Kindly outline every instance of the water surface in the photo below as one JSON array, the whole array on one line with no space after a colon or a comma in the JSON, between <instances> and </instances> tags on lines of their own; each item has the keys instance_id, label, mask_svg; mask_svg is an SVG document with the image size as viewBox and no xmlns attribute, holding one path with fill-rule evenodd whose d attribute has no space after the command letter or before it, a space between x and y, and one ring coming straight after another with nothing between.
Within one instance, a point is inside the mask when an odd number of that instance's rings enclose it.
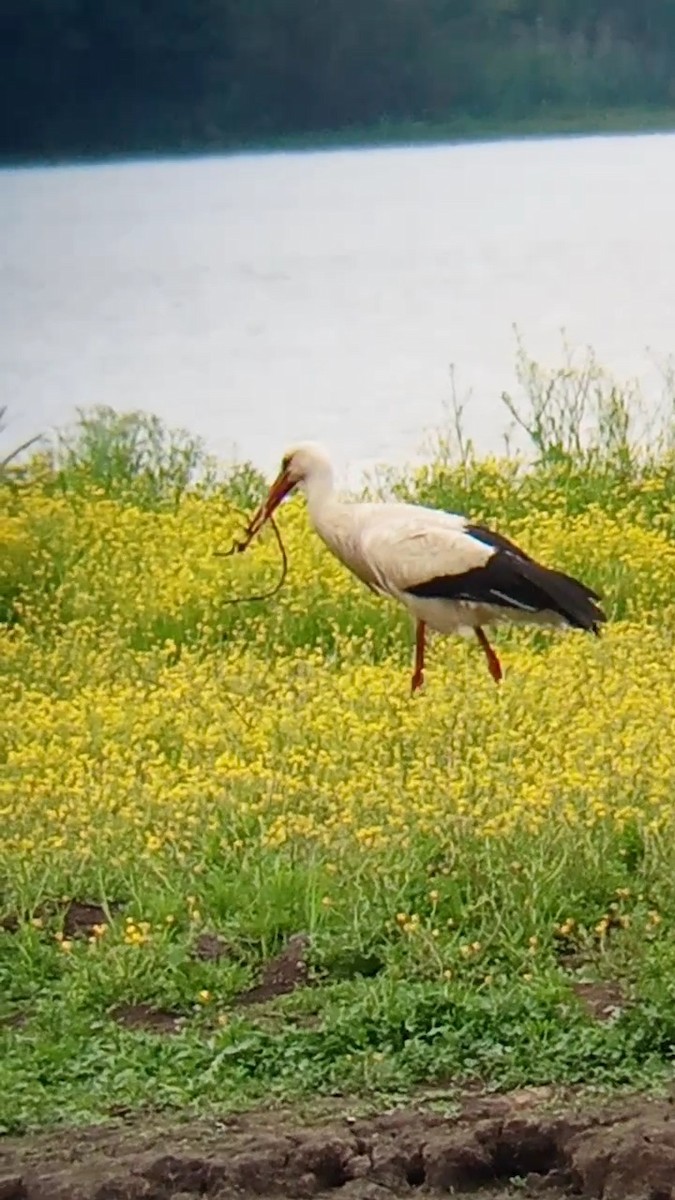
<instances>
[{"instance_id":1,"label":"water surface","mask_svg":"<svg viewBox=\"0 0 675 1200\"><path fill-rule=\"evenodd\" d=\"M457 366L460 391L471 390L468 429L482 449L498 448L507 420L499 394L514 383L515 322L531 352L552 363L560 360L562 326L573 344L592 344L603 362L622 375L649 370L646 348L664 357L675 345L675 134L661 134L228 157L0 171L1 399L13 418L2 444L69 419L76 408L101 403L123 408L146 408L203 435L216 453L250 458L269 471L288 442L314 436L329 445L341 467L410 459L443 416L451 362Z\"/></svg>"}]
</instances>

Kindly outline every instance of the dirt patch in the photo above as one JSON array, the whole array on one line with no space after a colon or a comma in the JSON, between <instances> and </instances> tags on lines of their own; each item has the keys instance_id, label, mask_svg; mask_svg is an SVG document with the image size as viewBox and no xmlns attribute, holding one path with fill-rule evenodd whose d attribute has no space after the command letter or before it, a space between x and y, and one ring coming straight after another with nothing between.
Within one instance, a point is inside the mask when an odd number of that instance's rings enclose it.
<instances>
[{"instance_id":1,"label":"dirt patch","mask_svg":"<svg viewBox=\"0 0 675 1200\"><path fill-rule=\"evenodd\" d=\"M94 902L72 899L64 902L47 901L36 908L33 912L25 913L11 912L0 918L0 930L9 933L17 933L22 925L30 921L47 923L60 916L63 918L63 932L66 937L88 937L95 933L96 928L110 923L110 914L122 908L121 902L113 902L107 909Z\"/></svg>"},{"instance_id":2,"label":"dirt patch","mask_svg":"<svg viewBox=\"0 0 675 1200\"><path fill-rule=\"evenodd\" d=\"M109 924L109 914L103 907L97 904L71 900L65 908L63 920L63 930L66 937L90 937L97 927Z\"/></svg>"},{"instance_id":3,"label":"dirt patch","mask_svg":"<svg viewBox=\"0 0 675 1200\"><path fill-rule=\"evenodd\" d=\"M179 1032L186 1018L180 1014L157 1009L143 1003L121 1005L111 1011L112 1018L125 1028L163 1034L173 1034Z\"/></svg>"},{"instance_id":4,"label":"dirt patch","mask_svg":"<svg viewBox=\"0 0 675 1200\"><path fill-rule=\"evenodd\" d=\"M24 1011L16 1011L0 1017L0 1028L9 1028L20 1029L26 1026L30 1018L28 1013ZM1 1193L0 1200L2 1200Z\"/></svg>"},{"instance_id":5,"label":"dirt patch","mask_svg":"<svg viewBox=\"0 0 675 1200\"><path fill-rule=\"evenodd\" d=\"M231 946L217 934L205 932L198 936L194 944L192 952L194 957L202 961L209 961L216 962L226 958L231 958L235 957Z\"/></svg>"},{"instance_id":6,"label":"dirt patch","mask_svg":"<svg viewBox=\"0 0 675 1200\"><path fill-rule=\"evenodd\" d=\"M309 948L310 940L307 934L297 934L290 938L283 951L264 965L260 983L236 996L234 1003L240 1005L252 1005L266 1002L283 995L289 994L299 988L306 986L308 979L307 953Z\"/></svg>"},{"instance_id":7,"label":"dirt patch","mask_svg":"<svg viewBox=\"0 0 675 1200\"><path fill-rule=\"evenodd\" d=\"M388 1200L420 1194L473 1195L482 1200L505 1200L509 1196L585 1197L606 1200L675 1200L675 1121L670 1103L638 1099L605 1110L560 1112L537 1104L533 1092L471 1100L467 1108L452 1116L403 1110L371 1118L346 1118L304 1127L287 1114L260 1114L160 1128L148 1122L0 1141L0 1200L186 1200L197 1195L226 1200L248 1197L287 1197L295 1200L338 1193L349 1200Z\"/></svg>"},{"instance_id":8,"label":"dirt patch","mask_svg":"<svg viewBox=\"0 0 675 1200\"><path fill-rule=\"evenodd\" d=\"M602 981L590 982L574 981L571 985L573 990L590 1016L598 1021L605 1021L610 1020L619 1014L626 1006L626 1000L621 984L609 981Z\"/></svg>"}]
</instances>

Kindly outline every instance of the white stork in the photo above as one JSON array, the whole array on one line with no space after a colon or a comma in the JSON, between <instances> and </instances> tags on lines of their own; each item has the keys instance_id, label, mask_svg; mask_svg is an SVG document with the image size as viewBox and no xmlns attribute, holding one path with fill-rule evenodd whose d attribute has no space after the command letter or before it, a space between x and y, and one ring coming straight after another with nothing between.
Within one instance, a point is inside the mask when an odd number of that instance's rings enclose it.
<instances>
[{"instance_id":1,"label":"white stork","mask_svg":"<svg viewBox=\"0 0 675 1200\"><path fill-rule=\"evenodd\" d=\"M280 471L250 523L242 550L269 519L285 497L296 487L305 493L311 524L332 553L375 593L394 598L406 607L416 622L416 644L412 688L413 693L423 684L426 626L442 634L474 632L486 656L492 678L498 684L503 675L499 658L485 636L484 626L505 621L586 630L598 635L606 616L596 602L600 599L590 588L570 576L537 563L506 537L471 522L463 516L408 503L342 503L335 493L331 463L322 447L307 441L285 453Z\"/></svg>"}]
</instances>

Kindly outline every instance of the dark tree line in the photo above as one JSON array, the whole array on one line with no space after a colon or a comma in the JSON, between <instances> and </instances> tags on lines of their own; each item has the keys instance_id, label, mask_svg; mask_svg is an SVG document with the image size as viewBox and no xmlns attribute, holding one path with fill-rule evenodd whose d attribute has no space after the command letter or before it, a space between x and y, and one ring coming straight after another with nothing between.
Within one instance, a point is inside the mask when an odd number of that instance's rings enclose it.
<instances>
[{"instance_id":1,"label":"dark tree line","mask_svg":"<svg viewBox=\"0 0 675 1200\"><path fill-rule=\"evenodd\" d=\"M242 140L372 125L384 120L440 121L463 116L511 119L554 107L589 108L675 104L675 0L0 0L0 153L9 155L209 146L224 146Z\"/></svg>"}]
</instances>

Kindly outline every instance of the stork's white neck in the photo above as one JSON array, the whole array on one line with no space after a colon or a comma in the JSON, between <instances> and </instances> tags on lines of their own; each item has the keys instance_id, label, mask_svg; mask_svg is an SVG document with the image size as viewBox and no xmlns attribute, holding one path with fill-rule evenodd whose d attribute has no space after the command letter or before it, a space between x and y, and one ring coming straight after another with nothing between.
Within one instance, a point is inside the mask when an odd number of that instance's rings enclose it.
<instances>
[{"instance_id":1,"label":"stork's white neck","mask_svg":"<svg viewBox=\"0 0 675 1200\"><path fill-rule=\"evenodd\" d=\"M310 518L315 525L320 522L322 514L335 500L334 480L333 471L330 463L321 461L314 464L300 485L306 497L308 510Z\"/></svg>"}]
</instances>

